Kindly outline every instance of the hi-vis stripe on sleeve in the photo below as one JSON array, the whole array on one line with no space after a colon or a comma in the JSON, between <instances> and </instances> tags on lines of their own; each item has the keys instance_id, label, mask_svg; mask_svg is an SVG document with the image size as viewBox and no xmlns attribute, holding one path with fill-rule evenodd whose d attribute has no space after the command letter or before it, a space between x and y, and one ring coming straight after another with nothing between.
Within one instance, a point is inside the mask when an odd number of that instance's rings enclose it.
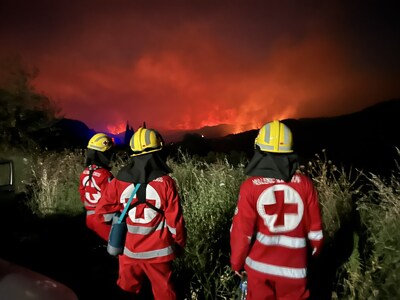
<instances>
[{"instance_id":1,"label":"hi-vis stripe on sleeve","mask_svg":"<svg viewBox=\"0 0 400 300\"><path fill-rule=\"evenodd\" d=\"M84 204L85 207L89 207L92 208L96 207L96 204L88 203L90 202L85 201Z\"/></svg>"},{"instance_id":2,"label":"hi-vis stripe on sleeve","mask_svg":"<svg viewBox=\"0 0 400 300\"><path fill-rule=\"evenodd\" d=\"M114 214L115 213L110 213L108 214L104 214L103 217L104 221L107 222L111 222L113 218Z\"/></svg>"},{"instance_id":3,"label":"hi-vis stripe on sleeve","mask_svg":"<svg viewBox=\"0 0 400 300\"><path fill-rule=\"evenodd\" d=\"M176 228L172 227L167 225L168 228L171 234L176 235Z\"/></svg>"},{"instance_id":4,"label":"hi-vis stripe on sleeve","mask_svg":"<svg viewBox=\"0 0 400 300\"><path fill-rule=\"evenodd\" d=\"M269 236L263 234L259 232L256 236L257 242L258 240L261 244L269 246L270 245L277 246L281 246L291 248L302 248L306 247L306 239L304 238L291 237L283 235Z\"/></svg>"},{"instance_id":5,"label":"hi-vis stripe on sleeve","mask_svg":"<svg viewBox=\"0 0 400 300\"><path fill-rule=\"evenodd\" d=\"M310 231L308 234L308 238L309 240L313 240L318 241L323 239L323 231L321 230L319 231Z\"/></svg>"},{"instance_id":6,"label":"hi-vis stripe on sleeve","mask_svg":"<svg viewBox=\"0 0 400 300\"><path fill-rule=\"evenodd\" d=\"M307 273L307 269L305 268L297 268L283 267L264 263L253 260L249 257L246 258L246 263L248 267L252 269L265 274L269 274L283 277L288 278L296 279L300 279L305 278Z\"/></svg>"}]
</instances>

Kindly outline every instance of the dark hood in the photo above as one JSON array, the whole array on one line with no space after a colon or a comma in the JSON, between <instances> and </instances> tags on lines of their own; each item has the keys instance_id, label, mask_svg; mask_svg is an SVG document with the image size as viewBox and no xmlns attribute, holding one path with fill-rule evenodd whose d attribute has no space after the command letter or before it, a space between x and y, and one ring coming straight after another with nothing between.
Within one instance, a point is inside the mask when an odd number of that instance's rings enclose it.
<instances>
[{"instance_id":1,"label":"dark hood","mask_svg":"<svg viewBox=\"0 0 400 300\"><path fill-rule=\"evenodd\" d=\"M258 150L255 150L255 153L245 170L246 175L253 176L260 176L270 178L274 178L283 180L288 183L298 168L299 164L297 155L293 153L285 154L280 153L275 154L275 153L262 152Z\"/></svg>"},{"instance_id":2,"label":"dark hood","mask_svg":"<svg viewBox=\"0 0 400 300\"><path fill-rule=\"evenodd\" d=\"M111 169L110 165L113 158L114 153L112 151L108 151L102 152L95 150L91 149L87 149L85 163L86 166L93 165L93 164L107 169Z\"/></svg>"},{"instance_id":3,"label":"dark hood","mask_svg":"<svg viewBox=\"0 0 400 300\"><path fill-rule=\"evenodd\" d=\"M168 174L172 172L172 171L166 163L157 152L133 157L128 165L122 168L118 173L116 177L119 180L132 183L147 183L157 178Z\"/></svg>"}]
</instances>

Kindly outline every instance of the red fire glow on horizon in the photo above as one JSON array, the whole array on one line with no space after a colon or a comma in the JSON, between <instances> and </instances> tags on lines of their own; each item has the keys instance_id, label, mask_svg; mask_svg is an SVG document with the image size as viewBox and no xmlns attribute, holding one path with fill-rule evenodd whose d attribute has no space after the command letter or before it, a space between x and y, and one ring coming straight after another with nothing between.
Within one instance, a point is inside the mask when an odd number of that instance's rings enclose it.
<instances>
[{"instance_id":1,"label":"red fire glow on horizon","mask_svg":"<svg viewBox=\"0 0 400 300\"><path fill-rule=\"evenodd\" d=\"M122 123L120 123L116 125L107 125L106 127L108 132L112 134L117 135L126 131L126 123L120 122Z\"/></svg>"},{"instance_id":2,"label":"red fire glow on horizon","mask_svg":"<svg viewBox=\"0 0 400 300\"><path fill-rule=\"evenodd\" d=\"M281 114L269 120L265 120L265 123L257 120L252 120L250 123L246 120L240 120L242 122L234 123L239 120L231 120L223 119L224 122L210 121L205 121L200 123L199 127L195 128L188 126L181 126L173 128L153 128L152 126L148 127L155 129L159 131L196 131L200 130L205 127L215 127L222 126L223 129L219 128L218 131L223 135L236 134L250 130L257 129L261 128L266 122L270 122L274 119L279 120L284 120L289 116L286 114ZM117 124L109 124L106 126L107 132L116 135L126 132L127 123L122 121ZM140 124L138 127L134 128L133 127L134 131L139 127L144 125ZM224 128L223 125L227 125Z\"/></svg>"}]
</instances>

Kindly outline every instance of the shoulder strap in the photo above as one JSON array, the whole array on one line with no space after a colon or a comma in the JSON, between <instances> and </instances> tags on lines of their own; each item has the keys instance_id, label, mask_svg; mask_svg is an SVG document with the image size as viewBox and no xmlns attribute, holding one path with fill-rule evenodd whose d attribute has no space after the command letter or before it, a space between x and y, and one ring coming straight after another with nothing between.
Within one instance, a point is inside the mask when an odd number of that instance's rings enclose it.
<instances>
[{"instance_id":1,"label":"shoulder strap","mask_svg":"<svg viewBox=\"0 0 400 300\"><path fill-rule=\"evenodd\" d=\"M101 168L102 167L100 167L96 165L93 168L92 165L89 165L88 167L89 173L89 177L87 181L85 183L85 188L89 182L90 181L92 180L93 174L94 171ZM95 185L94 188L99 192L101 191L97 189Z\"/></svg>"},{"instance_id":2,"label":"shoulder strap","mask_svg":"<svg viewBox=\"0 0 400 300\"><path fill-rule=\"evenodd\" d=\"M164 213L162 209L158 208L151 203L147 201L146 197L146 193L147 183L144 183L138 191L137 194L138 201L137 201L130 207L133 208L140 204L145 204L149 207L161 214L165 214Z\"/></svg>"},{"instance_id":3,"label":"shoulder strap","mask_svg":"<svg viewBox=\"0 0 400 300\"><path fill-rule=\"evenodd\" d=\"M136 193L141 185L140 183L137 183L129 199L127 204L125 206L123 211L120 216L118 220L118 224L120 224L124 218L125 215L128 209L129 208L133 198Z\"/></svg>"}]
</instances>

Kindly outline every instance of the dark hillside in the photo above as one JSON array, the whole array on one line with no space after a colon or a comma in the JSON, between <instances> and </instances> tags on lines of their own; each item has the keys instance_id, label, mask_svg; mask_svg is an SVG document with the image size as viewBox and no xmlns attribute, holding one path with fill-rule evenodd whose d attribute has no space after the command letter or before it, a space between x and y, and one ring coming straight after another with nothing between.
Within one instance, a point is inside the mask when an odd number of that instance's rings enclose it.
<instances>
[{"instance_id":1,"label":"dark hillside","mask_svg":"<svg viewBox=\"0 0 400 300\"><path fill-rule=\"evenodd\" d=\"M294 136L294 147L304 163L313 158L316 154L320 154L324 148L328 158L338 165L343 164L379 174L388 174L396 167L395 161L398 157L395 147L400 147L399 119L400 113L400 99L393 99L375 105L355 113L335 117L321 118L287 119L283 121L292 129ZM184 135L182 140L176 143L171 143L168 147L168 154L175 155L179 147L193 155L206 156L209 152L224 153L229 155L234 152L241 153L250 158L253 153L254 141L258 131L256 129L236 134L232 134L222 137L218 137L221 133L219 126L213 128L209 126L206 136L215 136L211 138L203 138L201 134L196 132L189 132ZM40 135L41 144L49 149L55 150L85 148L89 139L95 133L82 122L74 120L62 119Z\"/></svg>"},{"instance_id":2,"label":"dark hillside","mask_svg":"<svg viewBox=\"0 0 400 300\"><path fill-rule=\"evenodd\" d=\"M322 148L326 150L328 158L338 163L381 174L387 174L395 168L395 161L398 157L395 147L400 147L399 119L400 113L400 99L396 99L381 103L368 108L356 113L336 117L311 119L287 120L284 122L292 129L294 136L294 143L296 151L304 158L310 158L317 153L321 153Z\"/></svg>"},{"instance_id":3,"label":"dark hillside","mask_svg":"<svg viewBox=\"0 0 400 300\"><path fill-rule=\"evenodd\" d=\"M396 168L395 161L398 157L396 147L400 147L399 117L400 113L400 99L393 99L370 107L359 112L336 117L322 118L287 119L282 121L292 129L294 137L294 148L299 155L303 164L315 157L315 154L321 154L323 149L326 151L327 158L331 160L336 164L365 170L384 175L388 174ZM209 139L197 139L195 147L189 149L201 148L206 143L208 151L221 152L228 154L233 151L244 152L249 159L253 153L254 140L258 130L251 130L238 134L234 134L219 138ZM175 149L180 146L187 147L183 142L174 144Z\"/></svg>"},{"instance_id":4,"label":"dark hillside","mask_svg":"<svg viewBox=\"0 0 400 300\"><path fill-rule=\"evenodd\" d=\"M76 149L79 148L85 148L89 139L95 132L91 129L89 129L87 125L81 121L63 118L57 121L49 128L43 129L36 133L35 139L41 147L51 150Z\"/></svg>"}]
</instances>

